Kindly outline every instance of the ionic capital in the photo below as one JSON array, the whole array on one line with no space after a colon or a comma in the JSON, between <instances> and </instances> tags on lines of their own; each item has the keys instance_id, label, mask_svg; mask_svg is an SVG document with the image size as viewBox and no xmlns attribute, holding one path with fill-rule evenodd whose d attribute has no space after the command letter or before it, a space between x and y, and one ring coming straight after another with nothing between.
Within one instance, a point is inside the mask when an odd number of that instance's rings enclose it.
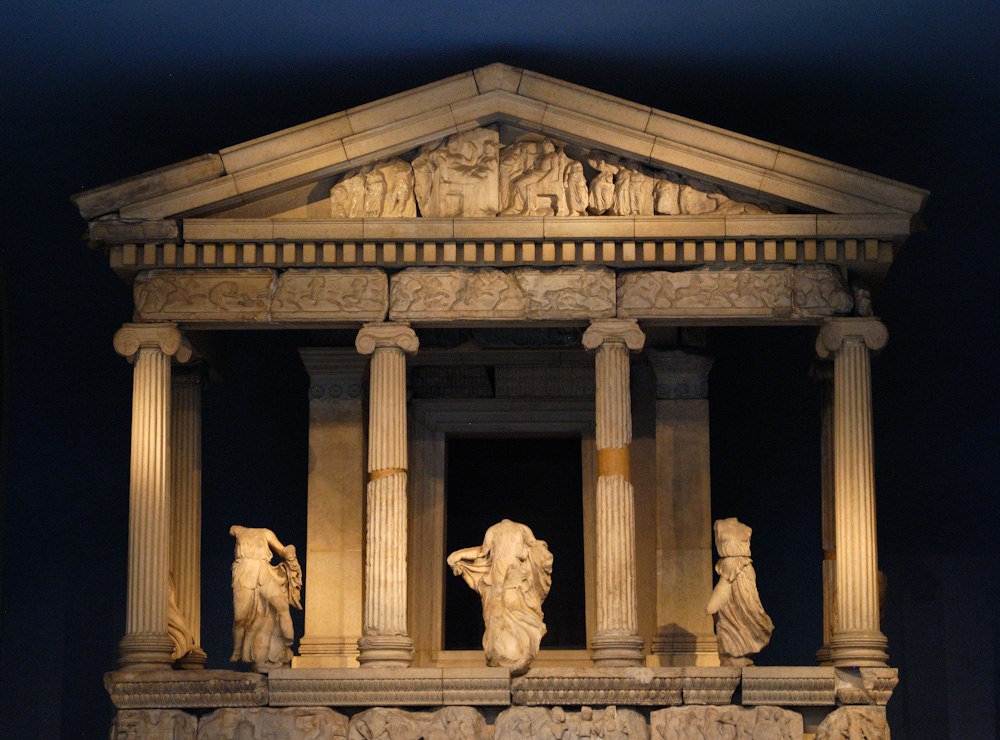
<instances>
[{"instance_id":1,"label":"ionic capital","mask_svg":"<svg viewBox=\"0 0 1000 740\"><path fill-rule=\"evenodd\" d=\"M191 359L192 349L174 323L140 324L126 323L116 333L113 340L113 345L116 352L132 362L142 347L153 347L166 355L175 357L178 362L184 363Z\"/></svg>"},{"instance_id":2,"label":"ionic capital","mask_svg":"<svg viewBox=\"0 0 1000 740\"><path fill-rule=\"evenodd\" d=\"M609 343L624 344L629 350L638 351L644 347L645 335L640 329L636 320L630 319L607 319L593 321L583 335L582 342L585 348L589 350L597 349L604 344Z\"/></svg>"},{"instance_id":3,"label":"ionic capital","mask_svg":"<svg viewBox=\"0 0 1000 740\"><path fill-rule=\"evenodd\" d=\"M419 346L419 341L415 333L408 323L398 322L375 322L365 324L359 332L356 338L355 345L358 352L363 355L373 354L377 348L398 348L409 354L415 354Z\"/></svg>"},{"instance_id":4,"label":"ionic capital","mask_svg":"<svg viewBox=\"0 0 1000 740\"><path fill-rule=\"evenodd\" d=\"M878 319L866 317L858 318L839 318L831 320L824 324L817 337L816 346L817 355L825 359L836 353L845 343L852 339L863 341L869 350L876 351L884 347L888 339L888 332L885 326Z\"/></svg>"}]
</instances>

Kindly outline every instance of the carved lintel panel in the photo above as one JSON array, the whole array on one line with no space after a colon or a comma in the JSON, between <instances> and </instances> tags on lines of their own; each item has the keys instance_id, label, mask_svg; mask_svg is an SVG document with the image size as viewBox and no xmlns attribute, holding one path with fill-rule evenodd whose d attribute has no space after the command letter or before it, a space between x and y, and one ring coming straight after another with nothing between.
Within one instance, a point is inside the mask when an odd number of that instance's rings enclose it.
<instances>
[{"instance_id":1,"label":"carved lintel panel","mask_svg":"<svg viewBox=\"0 0 1000 740\"><path fill-rule=\"evenodd\" d=\"M819 726L816 735L816 740L889 740L890 734L883 707L851 706L837 709L829 714Z\"/></svg>"},{"instance_id":2,"label":"carved lintel panel","mask_svg":"<svg viewBox=\"0 0 1000 740\"><path fill-rule=\"evenodd\" d=\"M494 728L494 740L550 740L554 738L602 738L606 740L649 740L649 729L641 715L635 710L620 708L613 705L596 709L583 705L579 711L566 711L559 707L550 708L540 707L513 707L502 712L497 718Z\"/></svg>"},{"instance_id":3,"label":"carved lintel panel","mask_svg":"<svg viewBox=\"0 0 1000 740\"><path fill-rule=\"evenodd\" d=\"M466 268L409 268L393 276L390 282L390 297L389 316L390 320L498 320L527 318L526 297L512 274L491 268L473 270Z\"/></svg>"},{"instance_id":4,"label":"carved lintel panel","mask_svg":"<svg viewBox=\"0 0 1000 740\"><path fill-rule=\"evenodd\" d=\"M615 315L616 307L615 277L613 271L607 268L595 268L581 267L550 270L524 268L515 270L513 274L527 299L528 318L561 320L566 319L587 319L610 318Z\"/></svg>"},{"instance_id":5,"label":"carved lintel panel","mask_svg":"<svg viewBox=\"0 0 1000 740\"><path fill-rule=\"evenodd\" d=\"M850 310L851 298L837 272L831 268L794 266L757 269L700 269L680 272L648 271L622 273L618 277L618 314L625 317L644 318L697 317L701 318L728 317L806 319L843 313Z\"/></svg>"},{"instance_id":6,"label":"carved lintel panel","mask_svg":"<svg viewBox=\"0 0 1000 740\"><path fill-rule=\"evenodd\" d=\"M124 710L118 712L113 724L110 736L111 740L196 740L197 735L198 721L196 717L180 710L168 709Z\"/></svg>"},{"instance_id":7,"label":"carved lintel panel","mask_svg":"<svg viewBox=\"0 0 1000 740\"><path fill-rule=\"evenodd\" d=\"M393 708L373 708L354 715L350 721L349 740L416 740L420 738L446 738L450 740L492 740L492 734L483 716L471 707L453 706L430 712L414 712Z\"/></svg>"},{"instance_id":8,"label":"carved lintel panel","mask_svg":"<svg viewBox=\"0 0 1000 740\"><path fill-rule=\"evenodd\" d=\"M758 666L745 666L743 670L742 682L743 704L779 704L785 706L826 706L834 704L835 698L836 679L834 669L827 666L802 666L790 667Z\"/></svg>"},{"instance_id":9,"label":"carved lintel panel","mask_svg":"<svg viewBox=\"0 0 1000 740\"><path fill-rule=\"evenodd\" d=\"M235 707L265 705L268 700L267 678L263 674L221 670L185 671L166 670L162 671L125 671L107 672L104 677L104 684L114 705L120 709L159 708L205 708L223 706Z\"/></svg>"},{"instance_id":10,"label":"carved lintel panel","mask_svg":"<svg viewBox=\"0 0 1000 740\"><path fill-rule=\"evenodd\" d=\"M201 718L198 728L198 740L229 740L234 737L243 740L268 740L279 737L291 740L345 740L348 733L348 718L326 707L277 708L223 708Z\"/></svg>"},{"instance_id":11,"label":"carved lintel panel","mask_svg":"<svg viewBox=\"0 0 1000 740\"><path fill-rule=\"evenodd\" d=\"M352 269L289 269L278 278L271 309L271 319L285 321L379 321L384 319L388 306L388 280L383 270L356 268Z\"/></svg>"},{"instance_id":12,"label":"carved lintel panel","mask_svg":"<svg viewBox=\"0 0 1000 740\"><path fill-rule=\"evenodd\" d=\"M133 289L135 305L135 320L140 321L205 321L228 322L244 321L257 322L266 320L275 272L269 269L234 269L230 270L154 270L141 273L136 277Z\"/></svg>"},{"instance_id":13,"label":"carved lintel panel","mask_svg":"<svg viewBox=\"0 0 1000 740\"><path fill-rule=\"evenodd\" d=\"M803 718L798 713L772 706L760 706L752 708L743 708L731 706L696 706L674 707L653 711L650 716L651 740L722 740L726 738L772 738L776 740L802 740L804 727Z\"/></svg>"}]
</instances>

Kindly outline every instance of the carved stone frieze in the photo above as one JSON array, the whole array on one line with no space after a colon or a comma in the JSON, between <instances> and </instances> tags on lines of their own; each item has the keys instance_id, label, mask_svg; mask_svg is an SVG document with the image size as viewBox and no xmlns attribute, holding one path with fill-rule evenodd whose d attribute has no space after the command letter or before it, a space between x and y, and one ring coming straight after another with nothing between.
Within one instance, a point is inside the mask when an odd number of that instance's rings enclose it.
<instances>
[{"instance_id":1,"label":"carved stone frieze","mask_svg":"<svg viewBox=\"0 0 1000 740\"><path fill-rule=\"evenodd\" d=\"M839 275L832 269L822 267L791 266L759 269L746 268L717 270L705 268L681 272L659 271L643 271L622 273L618 277L618 315L639 318L702 317L756 317L802 319L830 316L851 310L851 299Z\"/></svg>"},{"instance_id":2,"label":"carved stone frieze","mask_svg":"<svg viewBox=\"0 0 1000 740\"><path fill-rule=\"evenodd\" d=\"M511 680L512 701L516 704L529 705L544 705L615 704L637 706L659 706L680 704L682 700L683 673L681 667L656 668L586 668L532 669L525 675Z\"/></svg>"},{"instance_id":3,"label":"carved stone frieze","mask_svg":"<svg viewBox=\"0 0 1000 740\"><path fill-rule=\"evenodd\" d=\"M602 738L606 740L649 740L649 730L642 716L636 711L612 705L596 709L589 706L582 706L579 711L566 711L559 707L513 707L500 713L494 726L494 740L557 740L561 738L572 738L580 740L587 738Z\"/></svg>"},{"instance_id":4,"label":"carved stone frieze","mask_svg":"<svg viewBox=\"0 0 1000 740\"><path fill-rule=\"evenodd\" d=\"M820 706L835 704L835 693L836 679L833 667L821 666L771 667L745 666L742 673L742 701L744 705Z\"/></svg>"},{"instance_id":5,"label":"carved stone frieze","mask_svg":"<svg viewBox=\"0 0 1000 740\"><path fill-rule=\"evenodd\" d=\"M517 269L513 273L517 282L527 299L528 317L534 319L596 319L614 317L616 310L615 272L607 268L595 268L581 267L546 270L527 268Z\"/></svg>"},{"instance_id":6,"label":"carved stone frieze","mask_svg":"<svg viewBox=\"0 0 1000 740\"><path fill-rule=\"evenodd\" d=\"M801 740L804 728L803 719L798 713L773 706L761 706L749 709L732 706L687 706L669 708L653 711L650 716L651 740L728 740L732 738L767 738L775 740Z\"/></svg>"},{"instance_id":7,"label":"carved stone frieze","mask_svg":"<svg viewBox=\"0 0 1000 740\"><path fill-rule=\"evenodd\" d=\"M268 683L263 674L220 670L184 671L165 670L161 671L124 671L105 673L104 684L114 705L120 709L145 708L192 708L262 706L268 702Z\"/></svg>"},{"instance_id":8,"label":"carved stone frieze","mask_svg":"<svg viewBox=\"0 0 1000 740\"><path fill-rule=\"evenodd\" d=\"M281 274L277 281L270 313L273 320L292 321L378 321L384 319L388 305L388 279L383 271L376 269L355 268L351 269L290 269Z\"/></svg>"},{"instance_id":9,"label":"carved stone frieze","mask_svg":"<svg viewBox=\"0 0 1000 740\"><path fill-rule=\"evenodd\" d=\"M268 708L222 708L201 718L198 724L198 740L228 740L235 738L242 740L268 740L279 737L288 740L345 740L348 734L348 718L326 707L301 707L277 709Z\"/></svg>"},{"instance_id":10,"label":"carved stone frieze","mask_svg":"<svg viewBox=\"0 0 1000 740\"><path fill-rule=\"evenodd\" d=\"M110 740L197 740L198 719L194 716L176 709L149 709L135 710L123 709L118 712L112 725Z\"/></svg>"},{"instance_id":11,"label":"carved stone frieze","mask_svg":"<svg viewBox=\"0 0 1000 740\"><path fill-rule=\"evenodd\" d=\"M849 704L885 706L888 702L898 682L898 670L894 668L874 667L844 668L836 668L836 675L837 680L836 691L837 701L842 704Z\"/></svg>"},{"instance_id":12,"label":"carved stone frieze","mask_svg":"<svg viewBox=\"0 0 1000 740\"><path fill-rule=\"evenodd\" d=\"M390 284L390 297L389 316L390 320L437 320L474 319L487 320L522 319L527 317L526 298L512 274L491 268L473 270L466 268L409 268L391 277Z\"/></svg>"},{"instance_id":13,"label":"carved stone frieze","mask_svg":"<svg viewBox=\"0 0 1000 740\"><path fill-rule=\"evenodd\" d=\"M414 176L414 189L421 216L426 217L487 217L497 215L498 193L499 136L496 130L479 128L450 136L438 142L424 146L412 164Z\"/></svg>"},{"instance_id":14,"label":"carved stone frieze","mask_svg":"<svg viewBox=\"0 0 1000 740\"><path fill-rule=\"evenodd\" d=\"M858 706L851 706L837 709L829 714L818 727L815 740L890 740L890 733L884 710L880 707Z\"/></svg>"},{"instance_id":15,"label":"carved stone frieze","mask_svg":"<svg viewBox=\"0 0 1000 740\"><path fill-rule=\"evenodd\" d=\"M259 322L266 321L275 274L270 269L235 269L231 270L153 270L137 274L133 288L135 307L136 321L174 321Z\"/></svg>"},{"instance_id":16,"label":"carved stone frieze","mask_svg":"<svg viewBox=\"0 0 1000 740\"><path fill-rule=\"evenodd\" d=\"M559 143L547 137L531 134L521 137L514 143L502 149L499 159L499 215L542 216L584 216L588 206L588 186L582 163L568 157Z\"/></svg>"},{"instance_id":17,"label":"carved stone frieze","mask_svg":"<svg viewBox=\"0 0 1000 740\"><path fill-rule=\"evenodd\" d=\"M432 712L412 712L394 708L374 708L358 713L351 718L348 738L352 740L492 740L492 734L483 716L472 707L464 706L451 706Z\"/></svg>"},{"instance_id":18,"label":"carved stone frieze","mask_svg":"<svg viewBox=\"0 0 1000 740\"><path fill-rule=\"evenodd\" d=\"M414 178L411 165L403 159L391 158L351 170L331 189L330 198L332 218L413 217L417 215L413 188Z\"/></svg>"},{"instance_id":19,"label":"carved stone frieze","mask_svg":"<svg viewBox=\"0 0 1000 740\"><path fill-rule=\"evenodd\" d=\"M682 669L683 685L683 698L684 704L695 705L726 705L730 703L741 678L741 668L734 666L686 666Z\"/></svg>"}]
</instances>

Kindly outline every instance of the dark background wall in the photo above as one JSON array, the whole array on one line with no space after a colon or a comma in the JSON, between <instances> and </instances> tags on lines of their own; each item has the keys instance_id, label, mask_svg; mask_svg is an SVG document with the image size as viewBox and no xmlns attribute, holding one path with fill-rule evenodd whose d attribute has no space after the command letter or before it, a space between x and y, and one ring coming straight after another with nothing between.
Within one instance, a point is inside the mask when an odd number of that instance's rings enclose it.
<instances>
[{"instance_id":1,"label":"dark background wall","mask_svg":"<svg viewBox=\"0 0 1000 740\"><path fill-rule=\"evenodd\" d=\"M874 305L890 330L890 343L874 364L875 432L881 566L890 579L886 634L902 681L889 707L894 738L989 737L996 735L998 670L998 392L997 209L998 39L1000 7L986 0L962 3L680 2L289 3L16 2L0 25L3 155L4 480L2 620L0 630L0 737L104 737L112 711L100 675L113 667L124 622L130 392L130 367L111 350L111 336L132 311L128 290L80 239L84 226L68 200L71 194L496 61L507 62L929 189L928 232L914 236L893 267ZM713 475L716 516L738 515L754 527L754 550L762 597L779 627L759 663L808 662L819 640L818 428L816 391L808 382L809 339L801 330L725 330L711 337L718 359L712 375ZM304 545L306 380L289 337L267 333L228 337L229 375L205 394L204 643L216 667L228 656L230 524L268 525L288 541Z\"/></svg>"}]
</instances>

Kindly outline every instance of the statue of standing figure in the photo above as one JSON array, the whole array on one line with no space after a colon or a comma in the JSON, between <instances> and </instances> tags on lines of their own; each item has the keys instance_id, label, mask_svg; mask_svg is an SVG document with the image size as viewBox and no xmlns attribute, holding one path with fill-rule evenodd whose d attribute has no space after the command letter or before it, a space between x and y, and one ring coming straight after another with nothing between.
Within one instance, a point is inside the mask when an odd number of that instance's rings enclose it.
<instances>
[{"instance_id":1,"label":"statue of standing figure","mask_svg":"<svg viewBox=\"0 0 1000 740\"><path fill-rule=\"evenodd\" d=\"M762 607L756 585L756 577L750 554L751 528L733 517L714 521L714 535L719 558L715 568L719 578L705 611L713 616L721 665L744 666L754 664L749 656L760 652L769 642L773 627L773 623Z\"/></svg>"},{"instance_id":2,"label":"statue of standing figure","mask_svg":"<svg viewBox=\"0 0 1000 740\"><path fill-rule=\"evenodd\" d=\"M550 589L553 558L544 541L536 539L528 526L505 519L487 529L482 546L461 549L448 555L447 562L455 575L461 575L468 585L479 593L482 600L485 629L483 644L488 666L508 667L515 676L525 672L538 652L541 639L546 632L541 606Z\"/></svg>"},{"instance_id":3,"label":"statue of standing figure","mask_svg":"<svg viewBox=\"0 0 1000 740\"><path fill-rule=\"evenodd\" d=\"M232 568L234 615L233 633L234 645L231 661L252 664L257 672L290 665L294 636L289 607L294 606L301 610L302 571L293 545L283 546L271 530L264 528L249 528L234 524L229 533L236 538L235 559ZM283 560L278 565L272 565L272 550Z\"/></svg>"}]
</instances>

